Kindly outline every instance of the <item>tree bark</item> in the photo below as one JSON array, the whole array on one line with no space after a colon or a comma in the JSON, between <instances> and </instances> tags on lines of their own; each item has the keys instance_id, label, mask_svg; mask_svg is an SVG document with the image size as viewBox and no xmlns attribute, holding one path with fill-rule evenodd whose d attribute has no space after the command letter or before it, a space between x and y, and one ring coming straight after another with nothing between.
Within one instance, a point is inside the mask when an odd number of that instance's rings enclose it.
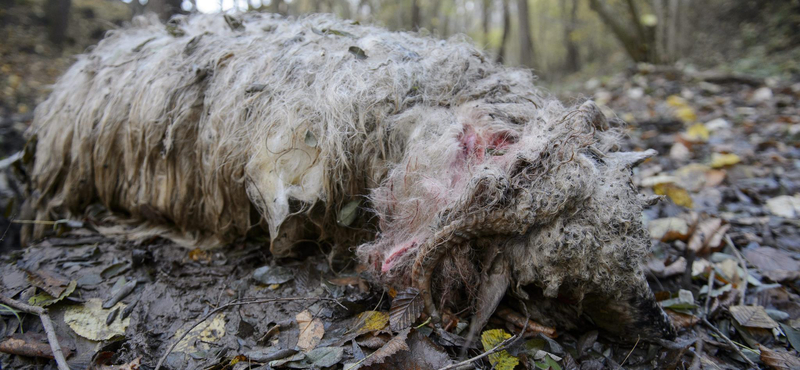
<instances>
[{"instance_id":1,"label":"tree bark","mask_svg":"<svg viewBox=\"0 0 800 370\"><path fill-rule=\"evenodd\" d=\"M419 30L421 25L421 12L419 2L419 0L412 0L411 19L412 26L412 30Z\"/></svg>"},{"instance_id":2,"label":"tree bark","mask_svg":"<svg viewBox=\"0 0 800 370\"><path fill-rule=\"evenodd\" d=\"M571 5L571 9L568 17L567 12L567 0L562 0L562 13L564 17L564 35L567 53L566 58L566 66L567 72L573 73L580 69L580 59L578 47L573 39L573 35L577 22L577 16L578 0L572 0Z\"/></svg>"},{"instance_id":3,"label":"tree bark","mask_svg":"<svg viewBox=\"0 0 800 370\"><path fill-rule=\"evenodd\" d=\"M169 20L172 16L181 12L182 10L181 6L182 0L149 0L145 6L145 10L156 13L161 20L164 21ZM131 0L134 1L139 1L137 0Z\"/></svg>"},{"instance_id":4,"label":"tree bark","mask_svg":"<svg viewBox=\"0 0 800 370\"><path fill-rule=\"evenodd\" d=\"M66 34L68 27L69 13L71 5L71 0L47 0L45 13L48 25L48 35L51 42L60 47L66 39Z\"/></svg>"},{"instance_id":5,"label":"tree bark","mask_svg":"<svg viewBox=\"0 0 800 370\"><path fill-rule=\"evenodd\" d=\"M270 12L273 13L283 14L281 11L281 5L283 1L281 0L271 0L270 5Z\"/></svg>"},{"instance_id":6,"label":"tree bark","mask_svg":"<svg viewBox=\"0 0 800 370\"><path fill-rule=\"evenodd\" d=\"M618 18L606 5L603 1L597 0L590 0L590 8L596 12L603 22L612 32L615 36L622 44L624 48L633 61L638 62L649 62L646 48L642 48L641 40L633 36L631 32L621 23L617 20Z\"/></svg>"},{"instance_id":7,"label":"tree bark","mask_svg":"<svg viewBox=\"0 0 800 370\"><path fill-rule=\"evenodd\" d=\"M510 22L511 22L509 9L508 0L502 0L503 22L503 28L502 32L500 48L499 48L496 61L499 63L503 63L505 58L505 51L509 33L510 33Z\"/></svg>"},{"instance_id":8,"label":"tree bark","mask_svg":"<svg viewBox=\"0 0 800 370\"><path fill-rule=\"evenodd\" d=\"M527 66L531 66L533 63L533 50L530 26L530 17L529 13L528 0L518 0L519 23L520 45L520 64Z\"/></svg>"},{"instance_id":9,"label":"tree bark","mask_svg":"<svg viewBox=\"0 0 800 370\"><path fill-rule=\"evenodd\" d=\"M488 46L489 44L489 39L491 16L491 10L492 0L483 0L482 28L483 32L483 36L484 44Z\"/></svg>"}]
</instances>

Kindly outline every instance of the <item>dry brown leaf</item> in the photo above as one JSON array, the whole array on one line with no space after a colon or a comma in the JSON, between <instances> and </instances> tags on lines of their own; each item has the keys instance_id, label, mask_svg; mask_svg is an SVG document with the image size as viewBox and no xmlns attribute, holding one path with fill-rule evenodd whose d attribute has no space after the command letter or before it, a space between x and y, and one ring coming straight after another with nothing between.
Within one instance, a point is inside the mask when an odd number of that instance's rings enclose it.
<instances>
[{"instance_id":1,"label":"dry brown leaf","mask_svg":"<svg viewBox=\"0 0 800 370\"><path fill-rule=\"evenodd\" d=\"M94 368L100 370L136 370L140 369L141 356L127 363L120 365L101 365Z\"/></svg>"},{"instance_id":2,"label":"dry brown leaf","mask_svg":"<svg viewBox=\"0 0 800 370\"><path fill-rule=\"evenodd\" d=\"M314 318L308 310L304 310L296 315L296 319L299 329L299 333L297 346L302 352L307 352L315 348L321 340L324 334L324 324L320 318Z\"/></svg>"},{"instance_id":3,"label":"dry brown leaf","mask_svg":"<svg viewBox=\"0 0 800 370\"><path fill-rule=\"evenodd\" d=\"M706 180L704 185L707 187L715 187L721 185L725 179L727 174L725 170L711 170L705 173Z\"/></svg>"},{"instance_id":4,"label":"dry brown leaf","mask_svg":"<svg viewBox=\"0 0 800 370\"><path fill-rule=\"evenodd\" d=\"M778 249L767 247L761 247L754 249L749 249L744 251L745 256L749 262L753 264L764 276L774 281L779 282L800 278L800 262L792 258L790 254L784 251Z\"/></svg>"},{"instance_id":5,"label":"dry brown leaf","mask_svg":"<svg viewBox=\"0 0 800 370\"><path fill-rule=\"evenodd\" d=\"M687 328L691 327L695 325L699 322L699 318L695 315L687 314L676 312L670 309L664 309L665 313L667 313L671 320L674 325L679 328Z\"/></svg>"},{"instance_id":6,"label":"dry brown leaf","mask_svg":"<svg viewBox=\"0 0 800 370\"><path fill-rule=\"evenodd\" d=\"M688 249L698 254L704 254L708 253L709 249L718 247L722 240L722 238L729 228L729 225L722 225L722 220L717 218L710 218L699 223L691 237L688 244Z\"/></svg>"},{"instance_id":7,"label":"dry brown leaf","mask_svg":"<svg viewBox=\"0 0 800 370\"><path fill-rule=\"evenodd\" d=\"M779 370L793 370L800 369L800 358L788 352L772 350L760 344L757 346L761 352L761 361L772 369Z\"/></svg>"},{"instance_id":8,"label":"dry brown leaf","mask_svg":"<svg viewBox=\"0 0 800 370\"><path fill-rule=\"evenodd\" d=\"M71 281L65 277L51 271L43 270L38 270L34 271L26 271L28 281L33 285L49 294L53 297L60 297L68 287Z\"/></svg>"},{"instance_id":9,"label":"dry brown leaf","mask_svg":"<svg viewBox=\"0 0 800 370\"><path fill-rule=\"evenodd\" d=\"M398 334L377 350L364 359L362 366L367 367L373 364L381 363L386 360L386 358L401 351L410 350L406 342L407 337L410 331L410 327L399 332Z\"/></svg>"},{"instance_id":10,"label":"dry brown leaf","mask_svg":"<svg viewBox=\"0 0 800 370\"><path fill-rule=\"evenodd\" d=\"M667 242L678 240L685 240L688 236L690 228L686 220L676 217L671 217L667 218L662 218L649 221L647 226L652 238Z\"/></svg>"},{"instance_id":11,"label":"dry brown leaf","mask_svg":"<svg viewBox=\"0 0 800 370\"><path fill-rule=\"evenodd\" d=\"M402 291L398 292L397 296L393 299L389 319L391 327L393 331L399 331L411 326L418 319L424 308L424 303L418 289L410 287Z\"/></svg>"},{"instance_id":12,"label":"dry brown leaf","mask_svg":"<svg viewBox=\"0 0 800 370\"><path fill-rule=\"evenodd\" d=\"M773 320L766 312L762 306L731 306L730 311L734 319L741 325L746 327L770 329L778 327L778 323Z\"/></svg>"}]
</instances>

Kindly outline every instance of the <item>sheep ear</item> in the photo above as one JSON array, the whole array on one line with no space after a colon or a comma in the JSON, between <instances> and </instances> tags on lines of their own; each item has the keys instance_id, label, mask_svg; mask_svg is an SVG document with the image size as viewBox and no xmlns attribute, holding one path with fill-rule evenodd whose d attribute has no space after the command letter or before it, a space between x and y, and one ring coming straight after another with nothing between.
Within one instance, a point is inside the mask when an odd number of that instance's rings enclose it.
<instances>
[{"instance_id":1,"label":"sheep ear","mask_svg":"<svg viewBox=\"0 0 800 370\"><path fill-rule=\"evenodd\" d=\"M588 100L581 105L578 109L580 116L590 125L599 131L605 131L609 129L609 124L607 119L604 114L601 110L592 100Z\"/></svg>"},{"instance_id":2,"label":"sheep ear","mask_svg":"<svg viewBox=\"0 0 800 370\"><path fill-rule=\"evenodd\" d=\"M487 275L484 275L477 295L476 313L471 322L465 345L462 351L469 349L477 335L487 323L504 296L510 282L510 269L506 260L501 254L495 258Z\"/></svg>"},{"instance_id":3,"label":"sheep ear","mask_svg":"<svg viewBox=\"0 0 800 370\"><path fill-rule=\"evenodd\" d=\"M653 149L649 149L641 152L620 152L610 153L608 156L612 158L615 161L626 167L631 168L636 167L647 159L657 155L657 151Z\"/></svg>"}]
</instances>

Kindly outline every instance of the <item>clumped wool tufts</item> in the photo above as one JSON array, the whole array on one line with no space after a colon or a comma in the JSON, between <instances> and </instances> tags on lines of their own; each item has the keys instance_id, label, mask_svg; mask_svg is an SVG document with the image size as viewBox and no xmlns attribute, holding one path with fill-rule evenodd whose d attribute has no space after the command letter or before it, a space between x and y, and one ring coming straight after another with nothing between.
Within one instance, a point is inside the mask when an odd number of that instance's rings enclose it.
<instances>
[{"instance_id":1,"label":"clumped wool tufts","mask_svg":"<svg viewBox=\"0 0 800 370\"><path fill-rule=\"evenodd\" d=\"M536 90L531 72L499 66L466 42L439 40L367 26L320 15L293 20L270 15L246 14L240 19L220 14L173 18L166 26L153 19L137 18L132 28L112 32L89 53L81 56L55 86L52 95L38 107L29 133L37 144L30 172L30 197L25 208L38 221L81 216L100 203L120 221L138 226L131 235L162 235L192 246L216 246L261 229L269 233L272 252L279 257L290 255L297 240L312 237L351 247L377 280L390 287L416 286L423 292L428 313L437 318L439 310L471 307L492 312L508 286L518 299L535 299L531 311L544 321L555 316L556 299L567 297L577 303L559 310L581 315L581 302L604 302L602 312L590 315L598 325L614 332L670 333L669 323L655 302L642 273L642 260L650 241L639 220L644 201L630 181L630 168L653 153L616 153L619 133L591 101L570 109ZM37 224L32 236L41 237L47 227ZM352 224L351 204L361 205ZM648 329L635 327L648 320Z\"/></svg>"}]
</instances>

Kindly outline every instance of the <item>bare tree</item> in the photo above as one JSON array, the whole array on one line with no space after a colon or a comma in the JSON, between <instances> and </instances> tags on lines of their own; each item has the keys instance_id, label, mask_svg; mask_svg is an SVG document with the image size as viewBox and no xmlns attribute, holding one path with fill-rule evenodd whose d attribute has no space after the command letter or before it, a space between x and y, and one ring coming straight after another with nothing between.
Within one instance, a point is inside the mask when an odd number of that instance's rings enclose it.
<instances>
[{"instance_id":1,"label":"bare tree","mask_svg":"<svg viewBox=\"0 0 800 370\"><path fill-rule=\"evenodd\" d=\"M45 13L48 24L48 35L51 42L58 46L62 45L66 38L66 34L68 26L69 12L71 5L71 0L48 0L46 4Z\"/></svg>"},{"instance_id":2,"label":"bare tree","mask_svg":"<svg viewBox=\"0 0 800 370\"><path fill-rule=\"evenodd\" d=\"M520 62L522 65L531 66L533 62L533 49L530 25L530 18L529 13L528 0L518 0L519 26L520 44Z\"/></svg>"},{"instance_id":3,"label":"bare tree","mask_svg":"<svg viewBox=\"0 0 800 370\"><path fill-rule=\"evenodd\" d=\"M153 12L157 14L162 21L168 20L174 15L180 13L182 10L181 6L182 0L149 0L145 7L145 11Z\"/></svg>"},{"instance_id":4,"label":"bare tree","mask_svg":"<svg viewBox=\"0 0 800 370\"><path fill-rule=\"evenodd\" d=\"M421 12L419 2L419 0L412 0L411 17L412 30L419 30L421 26Z\"/></svg>"},{"instance_id":5,"label":"bare tree","mask_svg":"<svg viewBox=\"0 0 800 370\"><path fill-rule=\"evenodd\" d=\"M500 63L504 62L505 55L505 51L510 31L510 23L511 23L509 7L508 0L502 0L503 23L503 27L500 47L498 51L497 58L496 62Z\"/></svg>"},{"instance_id":6,"label":"bare tree","mask_svg":"<svg viewBox=\"0 0 800 370\"><path fill-rule=\"evenodd\" d=\"M483 0L482 16L482 20L483 40L484 44L488 45L489 41L490 26L492 5L492 0Z\"/></svg>"},{"instance_id":7,"label":"bare tree","mask_svg":"<svg viewBox=\"0 0 800 370\"><path fill-rule=\"evenodd\" d=\"M595 11L603 22L620 42L633 61L638 62L646 62L657 63L662 61L658 55L655 40L655 32L652 26L643 24L638 8L634 0L626 0L627 11L634 30L631 30L629 25L624 24L621 17L605 1L597 0L590 0L591 9Z\"/></svg>"},{"instance_id":8,"label":"bare tree","mask_svg":"<svg viewBox=\"0 0 800 370\"><path fill-rule=\"evenodd\" d=\"M567 12L567 0L563 0L561 3L562 7L562 14L564 18L564 36L566 49L567 53L566 58L566 70L569 72L577 72L580 68L580 59L578 48L574 39L574 33L577 22L577 18L578 0L571 0L571 8L569 12Z\"/></svg>"},{"instance_id":9,"label":"bare tree","mask_svg":"<svg viewBox=\"0 0 800 370\"><path fill-rule=\"evenodd\" d=\"M270 5L270 12L273 13L278 13L283 14L282 11L281 6L283 2L282 0L271 0Z\"/></svg>"}]
</instances>

